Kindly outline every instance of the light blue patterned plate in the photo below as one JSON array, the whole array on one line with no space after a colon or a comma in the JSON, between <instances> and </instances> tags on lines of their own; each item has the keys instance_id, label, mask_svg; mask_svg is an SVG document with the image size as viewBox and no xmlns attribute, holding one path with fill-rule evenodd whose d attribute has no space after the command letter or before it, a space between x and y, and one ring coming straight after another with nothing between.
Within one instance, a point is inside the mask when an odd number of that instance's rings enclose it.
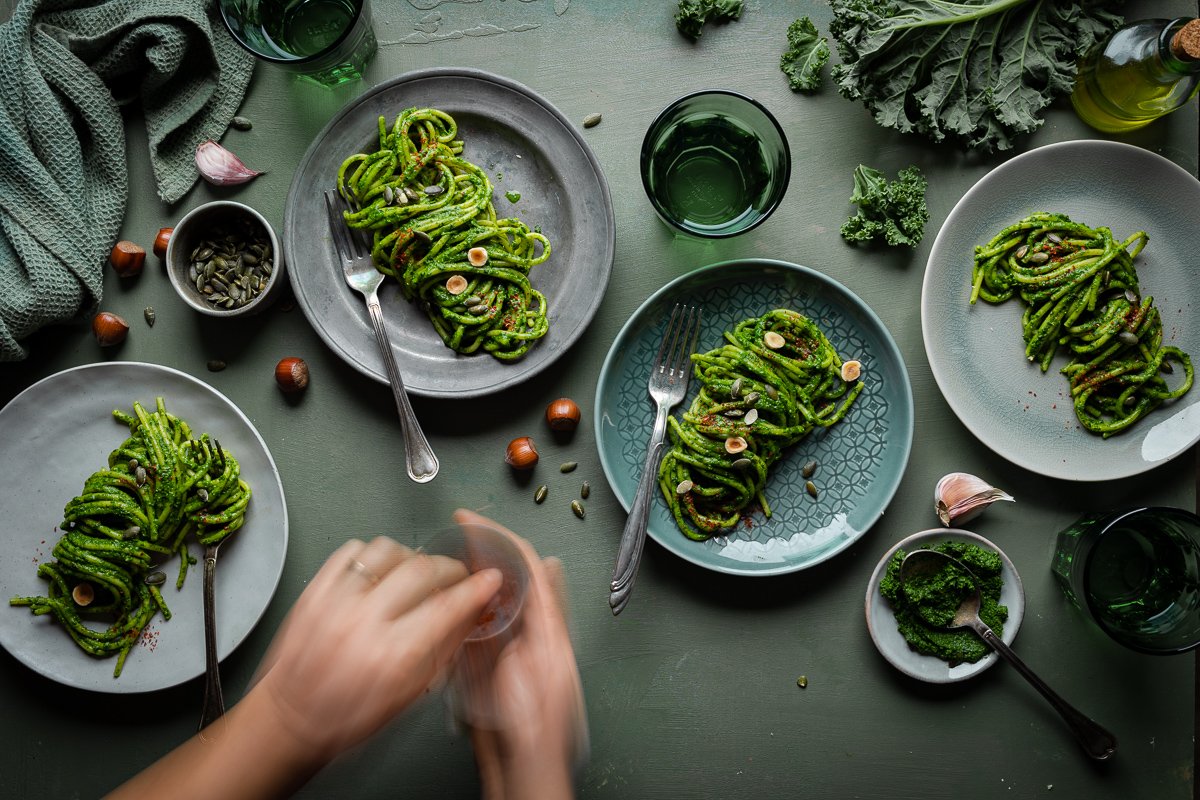
<instances>
[{"instance_id":1,"label":"light blue patterned plate","mask_svg":"<svg viewBox=\"0 0 1200 800\"><path fill-rule=\"evenodd\" d=\"M913 430L913 399L905 365L892 337L872 310L841 284L807 267L762 258L723 262L691 272L667 284L641 305L618 334L605 360L598 383L594 418L600 458L607 480L627 511L637 488L653 419L653 407L647 391L648 376L670 311L676 302L699 303L705 313L697 351L709 351L723 342L723 332L742 320L778 308L791 308L813 319L843 358L860 360L865 388L845 419L829 429L819 429L796 445L772 470L765 490L773 513L769 520L756 511L734 532L702 542L689 541L679 530L658 490L649 515L648 535L671 552L704 567L725 573L761 576L793 572L820 563L848 547L877 521L896 491L909 457ZM807 494L800 467L811 458L819 463L812 479L819 489L816 500ZM672 412L677 416L690 405L699 387L693 379L687 398Z\"/></svg>"}]
</instances>

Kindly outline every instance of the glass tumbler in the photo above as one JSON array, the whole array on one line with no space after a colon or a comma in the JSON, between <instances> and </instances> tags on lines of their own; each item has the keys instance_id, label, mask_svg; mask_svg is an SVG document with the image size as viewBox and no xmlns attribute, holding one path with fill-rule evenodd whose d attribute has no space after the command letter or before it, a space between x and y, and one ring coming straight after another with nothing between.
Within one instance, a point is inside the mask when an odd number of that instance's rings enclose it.
<instances>
[{"instance_id":1,"label":"glass tumbler","mask_svg":"<svg viewBox=\"0 0 1200 800\"><path fill-rule=\"evenodd\" d=\"M1165 507L1139 507L1086 515L1058 534L1051 570L1071 601L1113 639L1133 649L1151 654L1171 654L1187 651L1200 644L1200 517L1184 510Z\"/></svg>"},{"instance_id":2,"label":"glass tumbler","mask_svg":"<svg viewBox=\"0 0 1200 800\"><path fill-rule=\"evenodd\" d=\"M644 188L658 216L668 226L684 234L705 239L730 237L750 230L764 222L782 200L790 178L791 164L790 148L782 128L768 110L754 99L729 90L707 90L683 96L664 109L649 126L642 145L640 166Z\"/></svg>"},{"instance_id":3,"label":"glass tumbler","mask_svg":"<svg viewBox=\"0 0 1200 800\"><path fill-rule=\"evenodd\" d=\"M218 0L224 22L236 41L259 59L295 73L303 79L325 86L333 86L360 78L378 47L372 24L369 0Z\"/></svg>"}]
</instances>

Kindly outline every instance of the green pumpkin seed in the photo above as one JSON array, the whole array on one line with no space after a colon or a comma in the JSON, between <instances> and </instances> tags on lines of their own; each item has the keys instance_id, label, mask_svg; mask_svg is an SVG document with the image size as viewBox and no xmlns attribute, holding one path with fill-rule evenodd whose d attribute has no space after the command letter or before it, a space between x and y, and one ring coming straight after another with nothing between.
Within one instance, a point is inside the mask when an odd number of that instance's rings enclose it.
<instances>
[{"instance_id":1,"label":"green pumpkin seed","mask_svg":"<svg viewBox=\"0 0 1200 800\"><path fill-rule=\"evenodd\" d=\"M685 479L677 484L675 491L677 495L684 495L693 490L694 484L690 479Z\"/></svg>"},{"instance_id":2,"label":"green pumpkin seed","mask_svg":"<svg viewBox=\"0 0 1200 800\"><path fill-rule=\"evenodd\" d=\"M481 304L484 300L478 295L470 295L462 302L467 306L473 306Z\"/></svg>"},{"instance_id":3,"label":"green pumpkin seed","mask_svg":"<svg viewBox=\"0 0 1200 800\"><path fill-rule=\"evenodd\" d=\"M580 519L584 519L585 515L585 510L582 504L577 500L571 500L571 509L575 515Z\"/></svg>"},{"instance_id":4,"label":"green pumpkin seed","mask_svg":"<svg viewBox=\"0 0 1200 800\"><path fill-rule=\"evenodd\" d=\"M534 497L535 503L540 504L545 500L548 494L548 488L546 485L542 485L537 488Z\"/></svg>"},{"instance_id":5,"label":"green pumpkin seed","mask_svg":"<svg viewBox=\"0 0 1200 800\"><path fill-rule=\"evenodd\" d=\"M753 465L751 460L747 458L741 458L736 460L732 463L732 467L741 471L749 470Z\"/></svg>"},{"instance_id":6,"label":"green pumpkin seed","mask_svg":"<svg viewBox=\"0 0 1200 800\"><path fill-rule=\"evenodd\" d=\"M146 323L151 327L155 324L156 318L156 313L153 307L147 306L143 312Z\"/></svg>"},{"instance_id":7,"label":"green pumpkin seed","mask_svg":"<svg viewBox=\"0 0 1200 800\"><path fill-rule=\"evenodd\" d=\"M599 113L592 113L584 116L582 123L584 128L591 128L597 126L602 120L602 115Z\"/></svg>"},{"instance_id":8,"label":"green pumpkin seed","mask_svg":"<svg viewBox=\"0 0 1200 800\"><path fill-rule=\"evenodd\" d=\"M773 385L767 384L764 386L764 390L768 397L774 400L778 398L778 391Z\"/></svg>"},{"instance_id":9,"label":"green pumpkin seed","mask_svg":"<svg viewBox=\"0 0 1200 800\"><path fill-rule=\"evenodd\" d=\"M207 362L207 370L214 372L218 372L224 370L227 366L224 361L217 359L212 359Z\"/></svg>"},{"instance_id":10,"label":"green pumpkin seed","mask_svg":"<svg viewBox=\"0 0 1200 800\"><path fill-rule=\"evenodd\" d=\"M383 197L385 204L389 205L393 203L394 199L394 194L392 188L389 186L385 186L383 192Z\"/></svg>"},{"instance_id":11,"label":"green pumpkin seed","mask_svg":"<svg viewBox=\"0 0 1200 800\"><path fill-rule=\"evenodd\" d=\"M485 304L477 304L479 305L472 306L467 309L469 313L476 316L485 314L489 311L489 307Z\"/></svg>"},{"instance_id":12,"label":"green pumpkin seed","mask_svg":"<svg viewBox=\"0 0 1200 800\"><path fill-rule=\"evenodd\" d=\"M818 490L815 484L811 480L806 482L805 487L808 494L814 498L818 498Z\"/></svg>"},{"instance_id":13,"label":"green pumpkin seed","mask_svg":"<svg viewBox=\"0 0 1200 800\"><path fill-rule=\"evenodd\" d=\"M231 126L237 130L248 131L252 129L252 123L248 118L239 115L234 117L231 121Z\"/></svg>"},{"instance_id":14,"label":"green pumpkin seed","mask_svg":"<svg viewBox=\"0 0 1200 800\"><path fill-rule=\"evenodd\" d=\"M590 485L588 481L584 481L581 486L580 493L581 498L586 499L590 496Z\"/></svg>"},{"instance_id":15,"label":"green pumpkin seed","mask_svg":"<svg viewBox=\"0 0 1200 800\"><path fill-rule=\"evenodd\" d=\"M730 386L730 394L731 398L735 399L739 397L741 392L742 382L742 378L736 378Z\"/></svg>"},{"instance_id":16,"label":"green pumpkin seed","mask_svg":"<svg viewBox=\"0 0 1200 800\"><path fill-rule=\"evenodd\" d=\"M808 684L808 680L806 676L802 675L798 677L797 682L798 687L802 688L806 688Z\"/></svg>"},{"instance_id":17,"label":"green pumpkin seed","mask_svg":"<svg viewBox=\"0 0 1200 800\"><path fill-rule=\"evenodd\" d=\"M435 184L424 187L424 191L427 196L434 197L438 196L444 193L445 189L440 185Z\"/></svg>"},{"instance_id":18,"label":"green pumpkin seed","mask_svg":"<svg viewBox=\"0 0 1200 800\"><path fill-rule=\"evenodd\" d=\"M759 419L759 412L755 407L747 411L743 420L748 426L753 424Z\"/></svg>"},{"instance_id":19,"label":"green pumpkin seed","mask_svg":"<svg viewBox=\"0 0 1200 800\"><path fill-rule=\"evenodd\" d=\"M572 461L561 464L560 468L560 472L564 473L568 473L574 471L577 467L579 463Z\"/></svg>"},{"instance_id":20,"label":"green pumpkin seed","mask_svg":"<svg viewBox=\"0 0 1200 800\"><path fill-rule=\"evenodd\" d=\"M760 394L757 392L750 392L745 396L744 403L747 408L755 406L760 398Z\"/></svg>"},{"instance_id":21,"label":"green pumpkin seed","mask_svg":"<svg viewBox=\"0 0 1200 800\"><path fill-rule=\"evenodd\" d=\"M810 460L805 462L801 471L802 477L807 479L812 477L816 471L817 465L816 460Z\"/></svg>"},{"instance_id":22,"label":"green pumpkin seed","mask_svg":"<svg viewBox=\"0 0 1200 800\"><path fill-rule=\"evenodd\" d=\"M156 586L164 584L166 580L166 574L162 571L155 571L146 575L143 580L146 585Z\"/></svg>"}]
</instances>

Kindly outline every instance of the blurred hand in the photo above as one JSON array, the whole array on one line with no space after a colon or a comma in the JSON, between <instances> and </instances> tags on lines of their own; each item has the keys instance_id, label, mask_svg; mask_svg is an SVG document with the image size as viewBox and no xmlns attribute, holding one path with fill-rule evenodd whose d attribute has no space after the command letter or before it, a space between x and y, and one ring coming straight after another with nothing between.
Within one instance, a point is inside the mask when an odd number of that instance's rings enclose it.
<instances>
[{"instance_id":1,"label":"blurred hand","mask_svg":"<svg viewBox=\"0 0 1200 800\"><path fill-rule=\"evenodd\" d=\"M587 756L588 736L582 689L563 611L565 595L561 562L553 558L540 560L530 543L495 523L469 511L458 510L453 517L459 524L486 523L502 530L520 548L531 576L518 633L499 653L489 674L470 669L472 680L481 683L468 689L488 694L488 728L474 727L472 735L486 798L512 800L524 797L550 798L571 796L572 767ZM470 647L463 655L470 658Z\"/></svg>"},{"instance_id":2,"label":"blurred hand","mask_svg":"<svg viewBox=\"0 0 1200 800\"><path fill-rule=\"evenodd\" d=\"M469 576L464 565L452 559L418 553L382 536L367 544L353 539L332 554L299 598L265 657L253 692L264 694L285 725L317 759L327 759L367 738L424 693L443 673L502 582L498 570L485 570Z\"/></svg>"}]
</instances>

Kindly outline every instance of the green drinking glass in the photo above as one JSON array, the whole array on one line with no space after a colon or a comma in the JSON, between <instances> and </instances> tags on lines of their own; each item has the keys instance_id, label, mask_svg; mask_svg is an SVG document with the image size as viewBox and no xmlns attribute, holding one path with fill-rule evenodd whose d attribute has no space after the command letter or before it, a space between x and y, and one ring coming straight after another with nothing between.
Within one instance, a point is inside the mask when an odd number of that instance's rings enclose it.
<instances>
[{"instance_id":1,"label":"green drinking glass","mask_svg":"<svg viewBox=\"0 0 1200 800\"><path fill-rule=\"evenodd\" d=\"M748 231L765 221L783 199L790 177L791 165L790 148L782 128L766 108L751 98L729 90L706 90L683 96L664 109L649 126L641 150L641 174L645 190L657 214L668 226L684 234L702 238L726 238Z\"/></svg>"},{"instance_id":2,"label":"green drinking glass","mask_svg":"<svg viewBox=\"0 0 1200 800\"><path fill-rule=\"evenodd\" d=\"M377 49L368 0L218 0L224 22L236 41L259 59L295 73L303 79L325 86L333 86L360 78Z\"/></svg>"},{"instance_id":3,"label":"green drinking glass","mask_svg":"<svg viewBox=\"0 0 1200 800\"><path fill-rule=\"evenodd\" d=\"M1113 639L1137 651L1154 654L1184 653L1200 644L1200 517L1180 509L1164 507L1139 507L1086 515L1058 534L1051 570L1071 601Z\"/></svg>"}]
</instances>

